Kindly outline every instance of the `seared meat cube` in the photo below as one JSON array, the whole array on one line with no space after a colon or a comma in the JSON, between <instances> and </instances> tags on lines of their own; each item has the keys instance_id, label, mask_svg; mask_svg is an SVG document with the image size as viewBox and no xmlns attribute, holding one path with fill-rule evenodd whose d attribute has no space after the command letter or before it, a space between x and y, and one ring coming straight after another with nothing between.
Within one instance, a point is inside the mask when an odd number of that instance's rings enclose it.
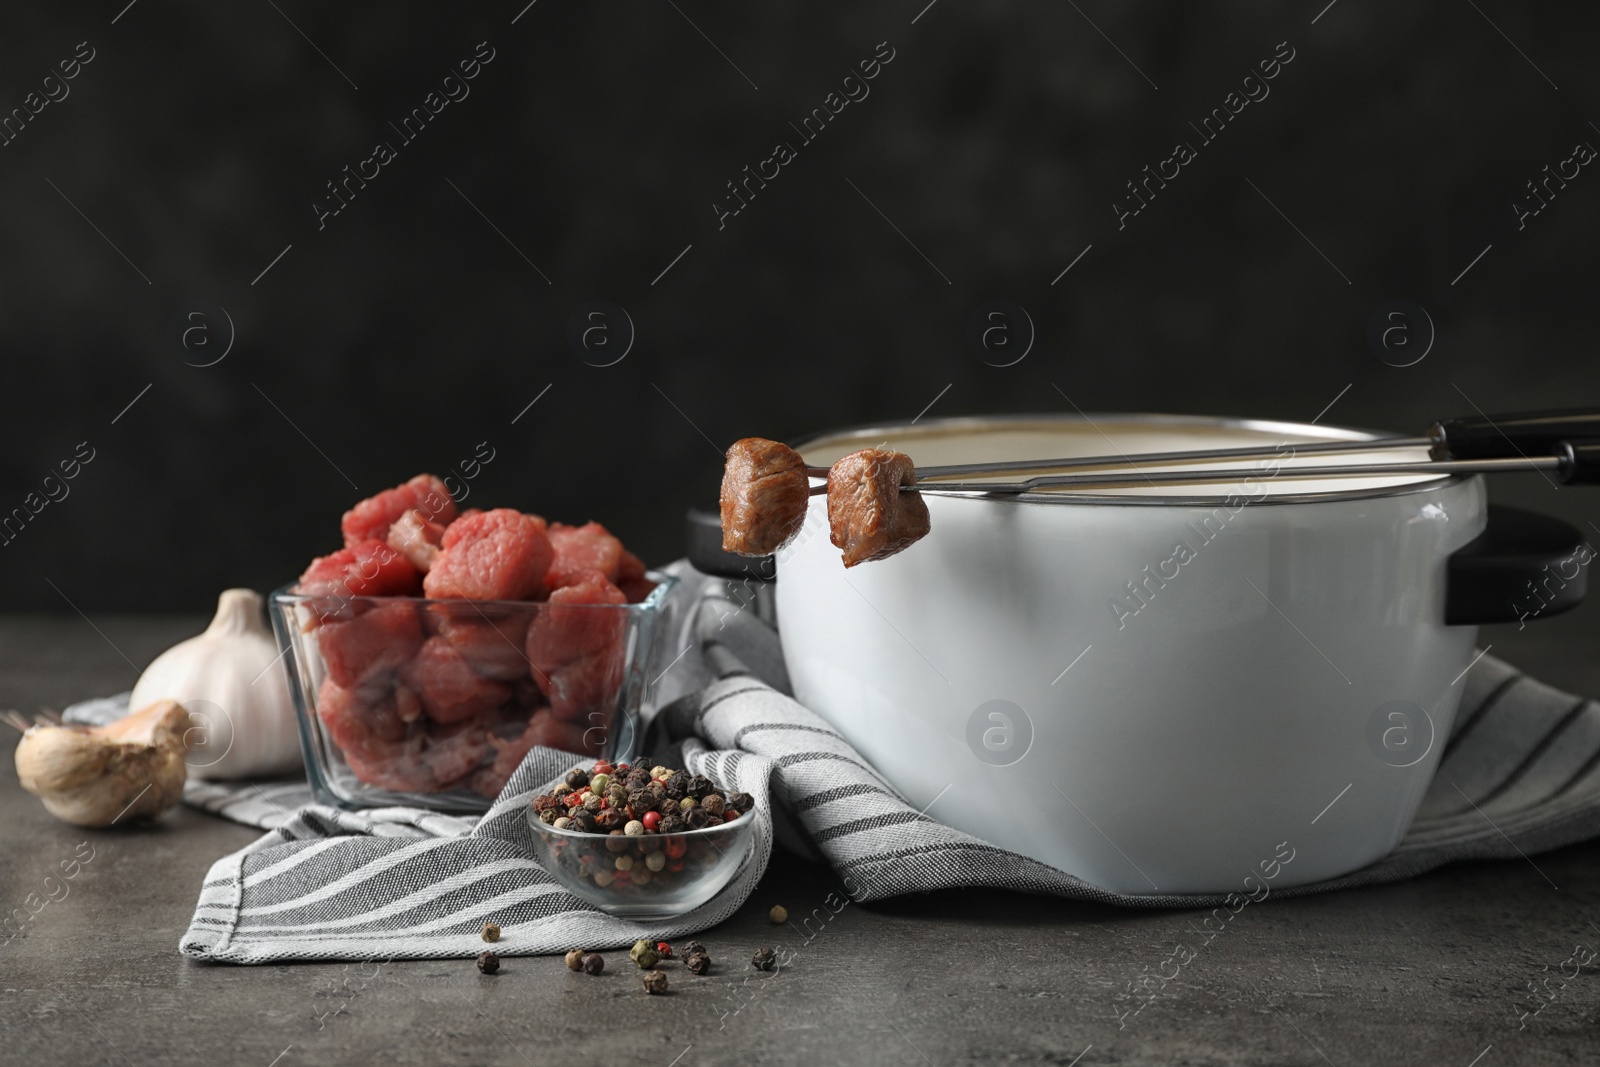
<instances>
[{"instance_id":1,"label":"seared meat cube","mask_svg":"<svg viewBox=\"0 0 1600 1067\"><path fill-rule=\"evenodd\" d=\"M804 460L797 452L778 442L756 438L744 438L727 450L720 499L724 551L745 555L766 555L778 550L800 530L806 515L810 488Z\"/></svg>"},{"instance_id":2,"label":"seared meat cube","mask_svg":"<svg viewBox=\"0 0 1600 1067\"><path fill-rule=\"evenodd\" d=\"M914 465L909 456L895 451L869 448L852 453L838 460L829 471L827 486L828 510L832 543L842 550L845 567L895 555L926 535L930 529L929 509L919 493L899 488L915 483Z\"/></svg>"}]
</instances>

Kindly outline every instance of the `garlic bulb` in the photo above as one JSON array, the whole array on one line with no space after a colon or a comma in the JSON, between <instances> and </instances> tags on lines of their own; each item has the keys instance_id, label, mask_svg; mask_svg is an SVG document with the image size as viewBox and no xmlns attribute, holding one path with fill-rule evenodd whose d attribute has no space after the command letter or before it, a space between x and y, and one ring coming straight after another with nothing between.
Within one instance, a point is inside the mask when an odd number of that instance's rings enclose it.
<instances>
[{"instance_id":1,"label":"garlic bulb","mask_svg":"<svg viewBox=\"0 0 1600 1067\"><path fill-rule=\"evenodd\" d=\"M183 703L190 716L188 767L199 778L238 778L285 773L302 765L295 713L277 646L265 622L260 595L249 589L229 589L220 594L216 616L204 632L162 653L144 671L131 694L130 707L139 708L163 698Z\"/></svg>"},{"instance_id":2,"label":"garlic bulb","mask_svg":"<svg viewBox=\"0 0 1600 1067\"><path fill-rule=\"evenodd\" d=\"M101 827L158 815L179 801L187 775L184 759L186 733L190 727L190 716L180 704L164 700L102 727L35 725L25 732L14 755L20 785L40 798L52 815L78 826Z\"/></svg>"}]
</instances>

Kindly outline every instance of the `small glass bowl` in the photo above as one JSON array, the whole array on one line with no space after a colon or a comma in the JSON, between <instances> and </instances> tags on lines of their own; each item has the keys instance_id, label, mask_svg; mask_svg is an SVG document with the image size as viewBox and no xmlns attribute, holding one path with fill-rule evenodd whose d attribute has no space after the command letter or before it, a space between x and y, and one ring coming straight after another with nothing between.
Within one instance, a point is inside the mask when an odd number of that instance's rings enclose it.
<instances>
[{"instance_id":1,"label":"small glass bowl","mask_svg":"<svg viewBox=\"0 0 1600 1067\"><path fill-rule=\"evenodd\" d=\"M755 813L746 812L733 821L689 831L632 836L573 832L547 825L530 808L528 815L535 851L542 866L575 895L612 915L642 922L678 917L709 901L733 879L755 841ZM652 855L662 855L662 861L651 860ZM658 872L651 863L662 863Z\"/></svg>"},{"instance_id":2,"label":"small glass bowl","mask_svg":"<svg viewBox=\"0 0 1600 1067\"><path fill-rule=\"evenodd\" d=\"M655 588L638 604L590 605L404 597L306 596L286 587L273 593L270 613L289 673L309 782L318 800L345 808L404 806L468 813L487 810L531 743L612 761L625 760L636 743L653 696L652 661L674 577L650 571ZM541 646L545 671L532 666Z\"/></svg>"}]
</instances>

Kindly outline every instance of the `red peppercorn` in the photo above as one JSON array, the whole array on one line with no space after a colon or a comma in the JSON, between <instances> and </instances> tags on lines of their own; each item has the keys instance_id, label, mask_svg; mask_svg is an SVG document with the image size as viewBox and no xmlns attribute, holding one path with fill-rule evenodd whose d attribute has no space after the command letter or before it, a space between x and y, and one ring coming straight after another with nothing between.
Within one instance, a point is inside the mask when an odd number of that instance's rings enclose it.
<instances>
[{"instance_id":1,"label":"red peppercorn","mask_svg":"<svg viewBox=\"0 0 1600 1067\"><path fill-rule=\"evenodd\" d=\"M659 825L661 818L659 812L654 811L650 811L645 813L641 820L640 820L647 831L656 831Z\"/></svg>"},{"instance_id":2,"label":"red peppercorn","mask_svg":"<svg viewBox=\"0 0 1600 1067\"><path fill-rule=\"evenodd\" d=\"M673 958L674 954L671 944L666 941L661 941L657 943L657 953L663 958Z\"/></svg>"},{"instance_id":3,"label":"red peppercorn","mask_svg":"<svg viewBox=\"0 0 1600 1067\"><path fill-rule=\"evenodd\" d=\"M730 809L725 811L723 814L723 822L730 822L736 820L739 816L738 812Z\"/></svg>"},{"instance_id":4,"label":"red peppercorn","mask_svg":"<svg viewBox=\"0 0 1600 1067\"><path fill-rule=\"evenodd\" d=\"M671 858L678 858L684 856L687 850L687 843L680 837L668 837L664 843L664 851Z\"/></svg>"},{"instance_id":5,"label":"red peppercorn","mask_svg":"<svg viewBox=\"0 0 1600 1067\"><path fill-rule=\"evenodd\" d=\"M610 774L614 771L612 766L608 761L600 760L594 764L591 774Z\"/></svg>"}]
</instances>

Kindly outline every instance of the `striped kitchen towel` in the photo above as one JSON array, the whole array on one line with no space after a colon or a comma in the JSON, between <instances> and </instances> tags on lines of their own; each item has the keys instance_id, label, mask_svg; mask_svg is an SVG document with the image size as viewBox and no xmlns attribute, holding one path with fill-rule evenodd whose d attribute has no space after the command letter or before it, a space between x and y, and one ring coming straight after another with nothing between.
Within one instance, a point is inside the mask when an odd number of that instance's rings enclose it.
<instances>
[{"instance_id":1,"label":"striped kitchen towel","mask_svg":"<svg viewBox=\"0 0 1600 1067\"><path fill-rule=\"evenodd\" d=\"M185 800L231 818L273 828L264 838L213 865L180 950L199 959L245 963L286 960L470 957L482 951L481 924L496 921L504 930L497 952L527 954L625 946L638 938L674 938L712 927L735 912L763 874L774 840L831 865L851 899L861 901L941 888L995 887L1131 906L1214 906L1222 897L1170 895L1121 896L948 827L909 805L832 728L770 683L785 684L775 631L726 584L682 569L683 627L665 653L680 649L662 688L680 694L656 719L654 749L696 773L756 797L756 841L731 884L713 900L676 921L642 924L605 915L564 891L533 859L525 813L528 802L575 762L575 757L541 748L532 751L489 812L476 822L399 807L351 813L311 802L301 783L194 784ZM1280 890L1285 897L1400 880L1456 860L1520 858L1600 834L1600 707L1552 689L1485 655L1468 674L1464 702L1434 783L1409 834L1390 856L1358 872L1316 884Z\"/></svg>"}]
</instances>

